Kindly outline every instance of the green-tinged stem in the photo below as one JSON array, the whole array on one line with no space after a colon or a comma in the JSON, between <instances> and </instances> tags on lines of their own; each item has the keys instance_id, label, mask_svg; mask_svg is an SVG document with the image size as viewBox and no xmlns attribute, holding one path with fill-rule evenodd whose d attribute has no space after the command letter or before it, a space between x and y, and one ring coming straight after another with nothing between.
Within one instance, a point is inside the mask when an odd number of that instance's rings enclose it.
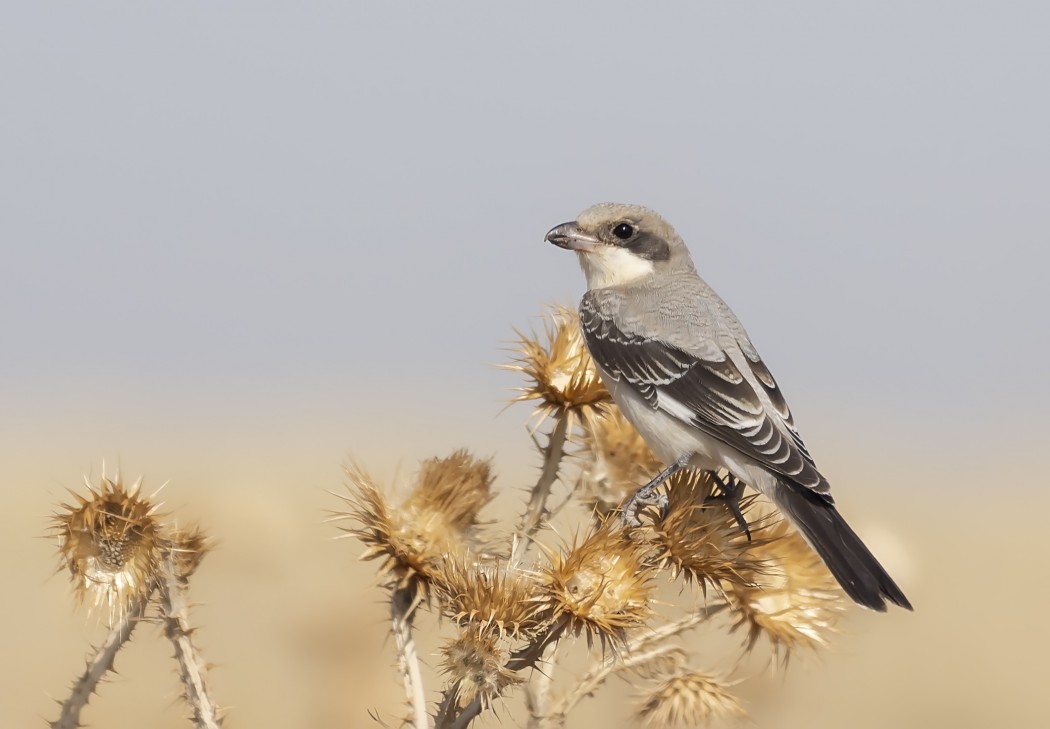
<instances>
[{"instance_id":1,"label":"green-tinged stem","mask_svg":"<svg viewBox=\"0 0 1050 729\"><path fill-rule=\"evenodd\" d=\"M113 667L115 656L128 640L145 611L154 590L150 591L145 597L133 603L112 628L104 641L88 661L85 670L74 682L70 696L62 703L60 717L55 721L50 723L51 729L75 729L81 726L80 715L101 680Z\"/></svg>"},{"instance_id":2,"label":"green-tinged stem","mask_svg":"<svg viewBox=\"0 0 1050 729\"><path fill-rule=\"evenodd\" d=\"M219 729L222 724L218 707L211 697L208 689L206 661L202 658L192 639L192 631L188 616L188 601L186 595L186 580L178 575L174 563L174 556L169 552L161 561L159 593L165 635L172 642L179 667L179 674L185 690L185 697L192 710L194 723L200 729Z\"/></svg>"},{"instance_id":3,"label":"green-tinged stem","mask_svg":"<svg viewBox=\"0 0 1050 729\"><path fill-rule=\"evenodd\" d=\"M414 591L403 588L392 591L391 600L391 628L397 652L398 667L401 674L405 692L413 717L411 726L415 729L429 729L429 719L426 709L426 701L419 660L412 633L412 622L417 604Z\"/></svg>"},{"instance_id":4,"label":"green-tinged stem","mask_svg":"<svg viewBox=\"0 0 1050 729\"><path fill-rule=\"evenodd\" d=\"M551 488L558 477L558 472L564 453L570 419L567 412L561 412L556 418L554 427L549 437L547 446L543 450L544 461L539 478L531 491L530 498L518 532L518 540L512 553L511 564L517 564L527 551L533 536L540 527L546 512L546 504L551 492Z\"/></svg>"}]
</instances>

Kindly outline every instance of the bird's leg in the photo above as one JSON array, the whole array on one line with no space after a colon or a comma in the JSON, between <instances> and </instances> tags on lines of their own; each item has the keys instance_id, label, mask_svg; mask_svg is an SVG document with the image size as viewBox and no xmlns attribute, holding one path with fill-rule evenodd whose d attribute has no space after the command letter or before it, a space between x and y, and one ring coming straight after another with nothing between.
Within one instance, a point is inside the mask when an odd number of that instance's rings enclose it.
<instances>
[{"instance_id":1,"label":"bird's leg","mask_svg":"<svg viewBox=\"0 0 1050 729\"><path fill-rule=\"evenodd\" d=\"M740 509L739 505L745 486L743 482L730 473L724 479L715 472L711 471L712 478L719 487L719 494L708 497L708 501L714 500L723 501L731 511L737 523L746 535L748 542L752 542L752 536L747 523Z\"/></svg>"},{"instance_id":2,"label":"bird's leg","mask_svg":"<svg viewBox=\"0 0 1050 729\"><path fill-rule=\"evenodd\" d=\"M666 496L654 496L654 491L665 481L688 464L691 456L683 456L658 474L649 482L637 490L624 506L621 515L624 527L641 527L641 522L637 516L637 512L642 505L657 504L662 507L666 505Z\"/></svg>"}]
</instances>

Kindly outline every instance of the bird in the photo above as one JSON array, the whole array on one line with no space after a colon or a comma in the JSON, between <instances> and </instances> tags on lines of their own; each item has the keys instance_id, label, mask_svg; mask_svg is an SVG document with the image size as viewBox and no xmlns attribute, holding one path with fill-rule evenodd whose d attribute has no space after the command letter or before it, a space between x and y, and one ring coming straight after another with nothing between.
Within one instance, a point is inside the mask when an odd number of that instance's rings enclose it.
<instances>
[{"instance_id":1,"label":"bird","mask_svg":"<svg viewBox=\"0 0 1050 729\"><path fill-rule=\"evenodd\" d=\"M677 471L687 468L729 473L727 490L739 521L747 528L735 504L745 483L768 498L813 548L849 597L868 609L885 612L888 602L912 610L910 601L837 510L827 479L821 474L797 430L785 397L733 311L698 274L688 248L672 226L655 211L638 205L602 202L583 211L575 220L553 227L544 240L576 253L588 286L578 309L583 340L612 399L666 467L628 501L621 512L625 525L637 526L639 506L659 499L658 486Z\"/></svg>"}]
</instances>

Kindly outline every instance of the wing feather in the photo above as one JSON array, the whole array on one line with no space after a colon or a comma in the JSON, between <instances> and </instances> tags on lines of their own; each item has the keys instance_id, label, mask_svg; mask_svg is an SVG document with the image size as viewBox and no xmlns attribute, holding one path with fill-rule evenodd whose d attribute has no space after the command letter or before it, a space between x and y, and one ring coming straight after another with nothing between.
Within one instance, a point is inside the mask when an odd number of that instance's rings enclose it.
<instances>
[{"instance_id":1,"label":"wing feather","mask_svg":"<svg viewBox=\"0 0 1050 729\"><path fill-rule=\"evenodd\" d=\"M829 488L795 429L789 408L773 377L757 355L746 355L751 371L772 407L767 406L747 377L724 351L719 359L698 357L657 339L622 331L585 297L580 309L581 328L589 351L605 371L619 382L626 383L653 407L702 430L784 477L820 493L827 493Z\"/></svg>"}]
</instances>

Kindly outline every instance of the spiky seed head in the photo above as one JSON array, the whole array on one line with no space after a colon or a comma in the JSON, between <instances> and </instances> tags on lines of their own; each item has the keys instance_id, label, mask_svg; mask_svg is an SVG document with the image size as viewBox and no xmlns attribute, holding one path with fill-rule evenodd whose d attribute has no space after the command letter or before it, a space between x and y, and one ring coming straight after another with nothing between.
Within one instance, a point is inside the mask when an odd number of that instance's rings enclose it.
<instances>
[{"instance_id":1,"label":"spiky seed head","mask_svg":"<svg viewBox=\"0 0 1050 729\"><path fill-rule=\"evenodd\" d=\"M424 462L414 487L403 504L396 506L392 505L367 473L355 463L345 469L351 491L345 499L351 506L349 513L335 513L334 519L347 518L357 522L358 526L342 530L360 539L367 546L362 559L382 559L380 574L388 586L411 590L420 598L430 596L433 579L439 578L443 562L448 558L469 553L478 511L490 498L491 470L488 462L474 459L465 451L458 451L447 459L434 459Z\"/></svg>"},{"instance_id":2,"label":"spiky seed head","mask_svg":"<svg viewBox=\"0 0 1050 729\"><path fill-rule=\"evenodd\" d=\"M527 385L518 389L520 393L513 401L537 401L535 413L540 420L550 416L578 417L585 421L610 402L611 398L603 384L583 341L577 313L565 307L553 307L544 321L543 330L540 334L521 334L513 349L516 354L514 361L505 368L521 372L526 377Z\"/></svg>"},{"instance_id":3,"label":"spiky seed head","mask_svg":"<svg viewBox=\"0 0 1050 729\"><path fill-rule=\"evenodd\" d=\"M445 559L436 581L439 595L445 614L466 630L472 629L481 634L493 633L501 637L523 638L535 633L543 624L543 611L536 599L538 584L532 574L505 564L481 564L463 559Z\"/></svg>"},{"instance_id":4,"label":"spiky seed head","mask_svg":"<svg viewBox=\"0 0 1050 729\"><path fill-rule=\"evenodd\" d=\"M491 487L494 481L491 462L473 457L467 449L461 449L444 458L431 458L422 463L416 485L403 506L407 510L436 517L444 521L448 528L463 533L476 525L480 509L492 499Z\"/></svg>"},{"instance_id":5,"label":"spiky seed head","mask_svg":"<svg viewBox=\"0 0 1050 729\"><path fill-rule=\"evenodd\" d=\"M669 729L673 727L700 727L713 720L743 719L747 714L739 699L730 691L732 684L714 674L692 670L676 674L656 684L644 697L637 713L645 726L655 729Z\"/></svg>"},{"instance_id":6,"label":"spiky seed head","mask_svg":"<svg viewBox=\"0 0 1050 729\"><path fill-rule=\"evenodd\" d=\"M458 705L463 706L478 698L484 708L489 708L493 700L502 695L507 688L521 682L521 678L515 673L506 669L507 653L501 646L500 638L493 634L480 634L467 628L457 637L448 642L442 649L441 671L449 678L449 684L454 690Z\"/></svg>"},{"instance_id":7,"label":"spiky seed head","mask_svg":"<svg viewBox=\"0 0 1050 729\"><path fill-rule=\"evenodd\" d=\"M211 550L213 543L198 526L194 524L191 528L181 529L177 528L173 529L167 541L166 549L170 551L174 566L176 577L182 580L188 579L196 570L205 555Z\"/></svg>"},{"instance_id":8,"label":"spiky seed head","mask_svg":"<svg viewBox=\"0 0 1050 729\"><path fill-rule=\"evenodd\" d=\"M690 470L677 473L669 481L667 508L663 514L655 517L644 535L653 547L651 558L655 567L668 570L673 577L682 576L688 581L697 583L706 594L708 585L721 592L723 583L750 583L762 574L763 562L756 552L766 541L765 531L770 522L769 516L755 516L754 497L746 497L740 501L739 506L750 527L752 538L750 542L724 500L714 498L715 482L710 473Z\"/></svg>"},{"instance_id":9,"label":"spiky seed head","mask_svg":"<svg viewBox=\"0 0 1050 729\"><path fill-rule=\"evenodd\" d=\"M443 554L438 544L444 544L451 537L446 528L440 532L433 531L434 523L414 524L404 517L404 512L389 503L382 492L365 472L355 465L350 465L346 471L352 491L348 498L352 510L346 514L337 514L335 518L348 516L360 525L353 528L340 527L343 531L356 537L367 546L361 558L365 560L381 559L379 576L389 588L409 589L417 598L430 597L430 580L440 564Z\"/></svg>"},{"instance_id":10,"label":"spiky seed head","mask_svg":"<svg viewBox=\"0 0 1050 729\"><path fill-rule=\"evenodd\" d=\"M834 578L801 536L780 520L769 531L768 538L754 550L755 556L762 559L763 569L750 580L726 585L726 593L734 619L733 630L742 629L746 631L747 648L751 650L763 634L769 641L775 662L786 662L792 650L799 648L815 649L825 645L847 603Z\"/></svg>"},{"instance_id":11,"label":"spiky seed head","mask_svg":"<svg viewBox=\"0 0 1050 729\"><path fill-rule=\"evenodd\" d=\"M603 517L618 507L654 474L664 467L638 432L627 420L616 405L611 404L583 422L583 435L579 439L579 449L574 455L580 465L582 480L581 499Z\"/></svg>"},{"instance_id":12,"label":"spiky seed head","mask_svg":"<svg viewBox=\"0 0 1050 729\"><path fill-rule=\"evenodd\" d=\"M549 554L549 563L540 569L540 599L553 619L566 619L569 629L576 634L585 633L589 641L596 638L602 643L623 644L628 630L642 626L652 614L651 597L654 587L645 561L647 546L629 539L613 518L602 523L583 540L567 549Z\"/></svg>"},{"instance_id":13,"label":"spiky seed head","mask_svg":"<svg viewBox=\"0 0 1050 729\"><path fill-rule=\"evenodd\" d=\"M63 504L52 518L52 530L59 541L59 551L62 564L70 572L77 598L93 610L101 610L111 624L120 619L133 603L147 599L153 588L158 566L158 550L161 528L155 516L156 507L140 495L141 480L126 489L119 475L111 480L103 475L97 487L91 486L85 477L88 494L84 496L73 492L74 504Z\"/></svg>"}]
</instances>

